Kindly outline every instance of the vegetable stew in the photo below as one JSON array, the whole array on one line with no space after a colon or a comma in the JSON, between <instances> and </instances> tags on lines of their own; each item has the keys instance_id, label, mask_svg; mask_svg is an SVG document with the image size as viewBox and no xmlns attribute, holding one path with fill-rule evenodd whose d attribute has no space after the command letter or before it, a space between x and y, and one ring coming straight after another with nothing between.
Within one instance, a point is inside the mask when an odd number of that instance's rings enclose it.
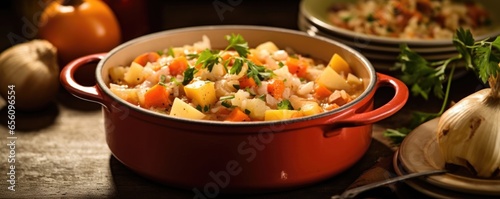
<instances>
[{"instance_id":1,"label":"vegetable stew","mask_svg":"<svg viewBox=\"0 0 500 199\"><path fill-rule=\"evenodd\" d=\"M312 115L335 109L357 98L364 89L363 80L359 78L352 72L348 62L339 55L335 53L327 65L319 61L293 52L289 50L280 49L271 41L259 44L255 48L251 48L241 35L232 34L226 36L229 45L223 50L212 49L209 38L204 35L201 41L180 47L172 47L154 52L147 52L137 56L129 66L114 66L109 69L111 91L124 100L143 108L169 115L183 118L238 122L247 121L281 120Z\"/></svg>"}]
</instances>

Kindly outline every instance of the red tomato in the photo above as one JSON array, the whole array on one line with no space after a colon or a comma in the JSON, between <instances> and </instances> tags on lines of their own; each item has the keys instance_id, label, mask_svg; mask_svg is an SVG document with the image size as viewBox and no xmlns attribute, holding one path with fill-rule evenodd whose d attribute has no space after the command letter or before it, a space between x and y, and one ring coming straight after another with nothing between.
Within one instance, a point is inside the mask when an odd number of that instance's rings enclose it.
<instances>
[{"instance_id":1,"label":"red tomato","mask_svg":"<svg viewBox=\"0 0 500 199\"><path fill-rule=\"evenodd\" d=\"M97 53L106 52L118 45L121 41L121 32L117 21L111 9L104 3L98 0L70 0L62 1L58 0L49 4L42 14L39 25L39 37L52 43L58 50L58 55L60 64L64 65L77 58L87 55Z\"/></svg>"}]
</instances>

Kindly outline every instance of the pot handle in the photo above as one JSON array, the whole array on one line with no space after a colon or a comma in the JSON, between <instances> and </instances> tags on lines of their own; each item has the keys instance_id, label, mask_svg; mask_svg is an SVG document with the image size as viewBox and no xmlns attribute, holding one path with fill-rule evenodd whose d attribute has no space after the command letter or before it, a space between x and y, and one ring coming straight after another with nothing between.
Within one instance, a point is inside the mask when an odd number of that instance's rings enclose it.
<instances>
[{"instance_id":1,"label":"pot handle","mask_svg":"<svg viewBox=\"0 0 500 199\"><path fill-rule=\"evenodd\" d=\"M375 90L382 86L386 86L393 87L395 91L393 98L388 102L380 107L371 111L358 113L356 109L348 111L351 113L342 114L347 116L344 118L338 118L326 122L331 126L340 127L359 126L375 123L384 119L392 115L401 109L405 104L408 98L409 94L408 88L404 83L397 79L393 77L383 74L377 73L377 82L374 89Z\"/></svg>"},{"instance_id":2,"label":"pot handle","mask_svg":"<svg viewBox=\"0 0 500 199\"><path fill-rule=\"evenodd\" d=\"M62 84L70 93L79 98L85 100L95 102L101 104L104 102L103 97L97 89L97 85L91 86L83 86L75 81L74 76L75 72L82 66L89 63L101 60L107 53L100 53L84 56L72 61L65 66L62 70L60 76L60 80Z\"/></svg>"}]
</instances>

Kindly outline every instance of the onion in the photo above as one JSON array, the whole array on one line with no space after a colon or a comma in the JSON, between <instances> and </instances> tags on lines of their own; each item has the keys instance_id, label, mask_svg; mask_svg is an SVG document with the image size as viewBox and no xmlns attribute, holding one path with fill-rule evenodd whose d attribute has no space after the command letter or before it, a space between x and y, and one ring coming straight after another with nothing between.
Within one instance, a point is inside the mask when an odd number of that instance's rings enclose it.
<instances>
[{"instance_id":1,"label":"onion","mask_svg":"<svg viewBox=\"0 0 500 199\"><path fill-rule=\"evenodd\" d=\"M59 71L59 67L57 63L57 50L52 44L45 40L34 40L29 42L18 44L4 51L0 56L0 93L4 99L8 99L7 90L7 86L14 86L15 94L10 96L14 96L15 107L22 110L29 111L41 109L49 103L55 96L58 90L59 83L58 79Z\"/></svg>"},{"instance_id":2,"label":"onion","mask_svg":"<svg viewBox=\"0 0 500 199\"><path fill-rule=\"evenodd\" d=\"M489 81L491 88L484 89L470 95L461 100L449 109L441 116L438 126L438 143L446 163L450 163L466 167L480 177L493 177L500 172L500 128L499 124L500 120L500 76L498 73L495 77L490 77Z\"/></svg>"}]
</instances>

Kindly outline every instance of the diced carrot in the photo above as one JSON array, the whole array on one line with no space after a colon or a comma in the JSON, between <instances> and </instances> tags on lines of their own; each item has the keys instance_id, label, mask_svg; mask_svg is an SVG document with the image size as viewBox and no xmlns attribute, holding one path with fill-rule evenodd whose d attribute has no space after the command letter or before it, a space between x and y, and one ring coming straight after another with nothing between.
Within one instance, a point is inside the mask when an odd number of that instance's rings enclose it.
<instances>
[{"instance_id":1,"label":"diced carrot","mask_svg":"<svg viewBox=\"0 0 500 199\"><path fill-rule=\"evenodd\" d=\"M268 85L267 88L268 93L273 96L273 97L277 99L281 99L283 95L283 93L285 89L284 81L279 79L274 79L270 80Z\"/></svg>"},{"instance_id":2,"label":"diced carrot","mask_svg":"<svg viewBox=\"0 0 500 199\"><path fill-rule=\"evenodd\" d=\"M157 84L149 89L145 94L144 97L144 107L147 108L155 107L164 108L169 107L170 105L169 93L164 86Z\"/></svg>"},{"instance_id":3,"label":"diced carrot","mask_svg":"<svg viewBox=\"0 0 500 199\"><path fill-rule=\"evenodd\" d=\"M223 59L223 62L221 63L226 64L226 62L228 66L233 66L235 59L233 58L239 55L234 51L226 51L221 54L221 58ZM230 63L227 63L228 62Z\"/></svg>"},{"instance_id":4,"label":"diced carrot","mask_svg":"<svg viewBox=\"0 0 500 199\"><path fill-rule=\"evenodd\" d=\"M234 54L228 51L225 52L221 54L221 58L225 61L229 60L230 58L234 56Z\"/></svg>"},{"instance_id":5,"label":"diced carrot","mask_svg":"<svg viewBox=\"0 0 500 199\"><path fill-rule=\"evenodd\" d=\"M183 74L184 72L188 67L188 62L186 58L187 57L182 56L174 58L174 60L170 63L169 68L170 74L176 76L176 75Z\"/></svg>"},{"instance_id":6,"label":"diced carrot","mask_svg":"<svg viewBox=\"0 0 500 199\"><path fill-rule=\"evenodd\" d=\"M249 77L245 75L244 77L243 75L243 77L239 79L239 87L243 89L244 88L251 88L257 86L257 85L254 79Z\"/></svg>"},{"instance_id":7,"label":"diced carrot","mask_svg":"<svg viewBox=\"0 0 500 199\"><path fill-rule=\"evenodd\" d=\"M242 121L251 121L250 117L241 110L241 109L237 107L232 110L232 111L228 116L226 119L226 121L231 121L235 122Z\"/></svg>"},{"instance_id":8,"label":"diced carrot","mask_svg":"<svg viewBox=\"0 0 500 199\"><path fill-rule=\"evenodd\" d=\"M286 62L286 64L290 73L295 74L299 77L305 77L307 74L307 70L309 66L309 64L306 60L289 57Z\"/></svg>"},{"instance_id":9,"label":"diced carrot","mask_svg":"<svg viewBox=\"0 0 500 199\"><path fill-rule=\"evenodd\" d=\"M247 57L247 59L251 61L257 65L263 66L262 65L264 64L253 54L248 54Z\"/></svg>"},{"instance_id":10,"label":"diced carrot","mask_svg":"<svg viewBox=\"0 0 500 199\"><path fill-rule=\"evenodd\" d=\"M330 96L332 93L332 91L331 91L325 86L321 84L317 84L317 86L315 88L314 96L318 99L323 99Z\"/></svg>"},{"instance_id":11,"label":"diced carrot","mask_svg":"<svg viewBox=\"0 0 500 199\"><path fill-rule=\"evenodd\" d=\"M136 57L133 61L141 65L141 66L145 66L148 62L153 62L157 61L160 57L160 55L156 52L148 52L143 54L142 54Z\"/></svg>"}]
</instances>

